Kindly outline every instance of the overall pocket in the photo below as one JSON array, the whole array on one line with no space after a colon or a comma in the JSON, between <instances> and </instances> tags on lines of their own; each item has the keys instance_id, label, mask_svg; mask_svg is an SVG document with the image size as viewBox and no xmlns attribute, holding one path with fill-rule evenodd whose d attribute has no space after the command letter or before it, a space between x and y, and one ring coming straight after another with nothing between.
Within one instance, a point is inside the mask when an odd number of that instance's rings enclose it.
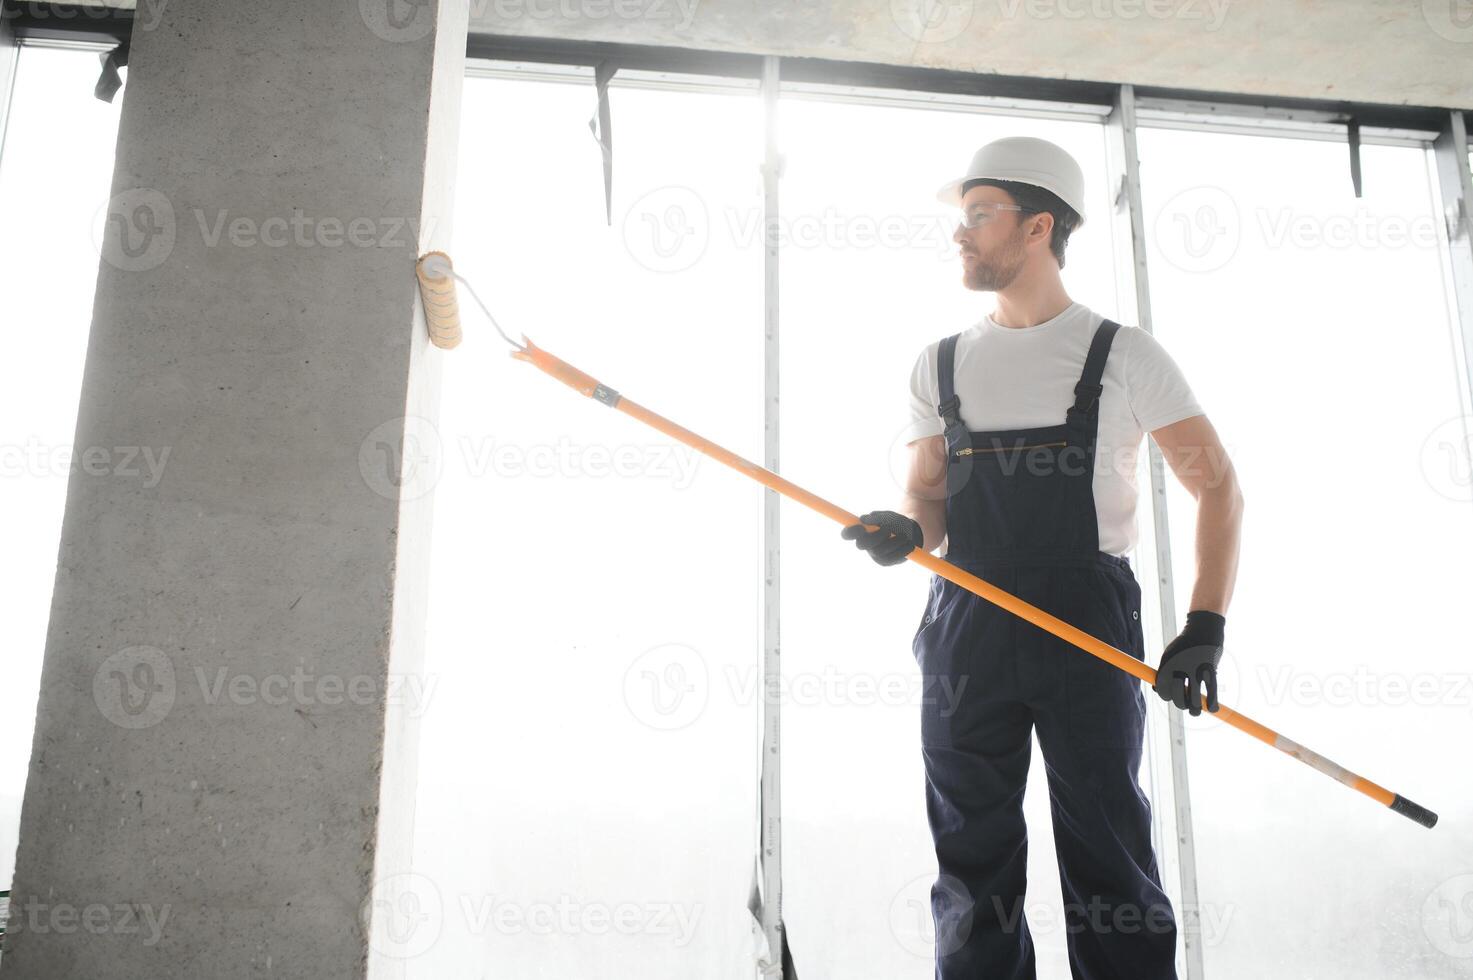
<instances>
[{"instance_id":1,"label":"overall pocket","mask_svg":"<svg viewBox=\"0 0 1473 980\"><path fill-rule=\"evenodd\" d=\"M1111 569L1109 577L1115 586L1121 631L1120 636L1124 643L1123 649L1137 659L1144 661L1144 648L1142 616L1142 592L1138 581L1131 572L1123 569Z\"/></svg>"},{"instance_id":2,"label":"overall pocket","mask_svg":"<svg viewBox=\"0 0 1473 980\"><path fill-rule=\"evenodd\" d=\"M922 618L913 636L912 648L914 654L918 657L917 645L922 634L935 623L939 616L948 580L933 574L931 580L927 601Z\"/></svg>"}]
</instances>

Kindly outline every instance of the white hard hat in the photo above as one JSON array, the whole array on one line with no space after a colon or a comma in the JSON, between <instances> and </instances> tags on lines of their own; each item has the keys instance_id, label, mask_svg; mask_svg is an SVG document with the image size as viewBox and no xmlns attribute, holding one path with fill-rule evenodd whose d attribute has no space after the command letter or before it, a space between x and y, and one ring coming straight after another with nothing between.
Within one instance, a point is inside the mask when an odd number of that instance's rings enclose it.
<instances>
[{"instance_id":1,"label":"white hard hat","mask_svg":"<svg viewBox=\"0 0 1473 980\"><path fill-rule=\"evenodd\" d=\"M962 199L961 187L968 181L981 178L1019 182L1038 186L1055 194L1078 214L1082 226L1084 219L1084 180L1080 166L1071 155L1054 143L1034 137L1009 137L992 141L976 151L964 176L948 183L938 191L937 197L944 203L960 208Z\"/></svg>"}]
</instances>

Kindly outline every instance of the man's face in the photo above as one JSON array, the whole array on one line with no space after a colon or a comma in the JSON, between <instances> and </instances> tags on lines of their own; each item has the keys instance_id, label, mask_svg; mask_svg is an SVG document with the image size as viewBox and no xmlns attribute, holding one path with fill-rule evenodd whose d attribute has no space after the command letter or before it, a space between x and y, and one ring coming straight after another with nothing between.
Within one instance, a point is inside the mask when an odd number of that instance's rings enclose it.
<instances>
[{"instance_id":1,"label":"man's face","mask_svg":"<svg viewBox=\"0 0 1473 980\"><path fill-rule=\"evenodd\" d=\"M1036 215L1010 210L993 210L982 207L981 224L969 229L960 220L952 238L958 244L963 270L963 283L966 288L976 291L998 291L1010 285L1023 269L1027 256L1024 240L1024 224L1033 220ZM961 215L971 214L978 205L997 204L1012 205L1016 203L1005 190L989 186L972 187L964 196Z\"/></svg>"}]
</instances>

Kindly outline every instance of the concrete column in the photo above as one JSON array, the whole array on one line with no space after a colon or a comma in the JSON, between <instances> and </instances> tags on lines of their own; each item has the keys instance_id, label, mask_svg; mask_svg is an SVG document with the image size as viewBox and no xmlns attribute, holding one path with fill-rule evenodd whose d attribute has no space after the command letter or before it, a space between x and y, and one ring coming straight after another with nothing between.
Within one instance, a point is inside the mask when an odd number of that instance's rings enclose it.
<instances>
[{"instance_id":1,"label":"concrete column","mask_svg":"<svg viewBox=\"0 0 1473 980\"><path fill-rule=\"evenodd\" d=\"M415 684L420 661L438 365L419 316L412 265L420 250L445 246L465 44L466 0L205 1L156 5L136 23L65 514L31 764L24 803L3 978L339 978L392 975L414 949L412 935L385 928L405 887L413 809Z\"/></svg>"}]
</instances>

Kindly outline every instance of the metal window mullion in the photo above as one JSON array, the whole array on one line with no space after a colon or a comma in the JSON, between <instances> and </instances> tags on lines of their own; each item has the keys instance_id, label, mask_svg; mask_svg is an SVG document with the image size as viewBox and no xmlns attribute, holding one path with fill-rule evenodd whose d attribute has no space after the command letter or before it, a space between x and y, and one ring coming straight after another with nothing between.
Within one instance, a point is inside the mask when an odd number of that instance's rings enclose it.
<instances>
[{"instance_id":1,"label":"metal window mullion","mask_svg":"<svg viewBox=\"0 0 1473 980\"><path fill-rule=\"evenodd\" d=\"M1135 322L1146 332L1153 333L1136 130L1135 95L1133 85L1119 85L1113 109L1106 121L1107 156L1114 214L1119 296L1123 308L1133 305ZM1204 973L1194 842L1183 720L1180 711L1168 711L1170 756L1181 901L1179 933L1184 941L1186 980L1202 980ZM1147 439L1159 606L1162 635L1169 638L1177 634L1174 588L1163 459L1153 440Z\"/></svg>"},{"instance_id":2,"label":"metal window mullion","mask_svg":"<svg viewBox=\"0 0 1473 980\"><path fill-rule=\"evenodd\" d=\"M9 17L0 17L0 153L2 155L18 65L19 45Z\"/></svg>"},{"instance_id":3,"label":"metal window mullion","mask_svg":"<svg viewBox=\"0 0 1473 980\"><path fill-rule=\"evenodd\" d=\"M1464 372L1469 389L1473 393L1473 178L1470 174L1468 132L1462 111L1449 111L1446 127L1434 142L1432 148L1443 210L1444 224L1449 249L1448 260L1455 315L1459 321Z\"/></svg>"},{"instance_id":4,"label":"metal window mullion","mask_svg":"<svg viewBox=\"0 0 1473 980\"><path fill-rule=\"evenodd\" d=\"M763 661L760 705L762 726L759 793L759 828L763 898L760 927L765 936L768 960L757 964L759 977L782 977L783 923L782 913L781 756L781 704L776 692L781 691L780 632L780 496L773 489L763 488ZM764 114L765 146L762 170L764 205L764 323L763 366L764 467L780 473L779 454L778 237L776 231L779 213L778 182L782 164L776 148L776 117L779 88L779 58L764 57L761 87Z\"/></svg>"}]
</instances>

